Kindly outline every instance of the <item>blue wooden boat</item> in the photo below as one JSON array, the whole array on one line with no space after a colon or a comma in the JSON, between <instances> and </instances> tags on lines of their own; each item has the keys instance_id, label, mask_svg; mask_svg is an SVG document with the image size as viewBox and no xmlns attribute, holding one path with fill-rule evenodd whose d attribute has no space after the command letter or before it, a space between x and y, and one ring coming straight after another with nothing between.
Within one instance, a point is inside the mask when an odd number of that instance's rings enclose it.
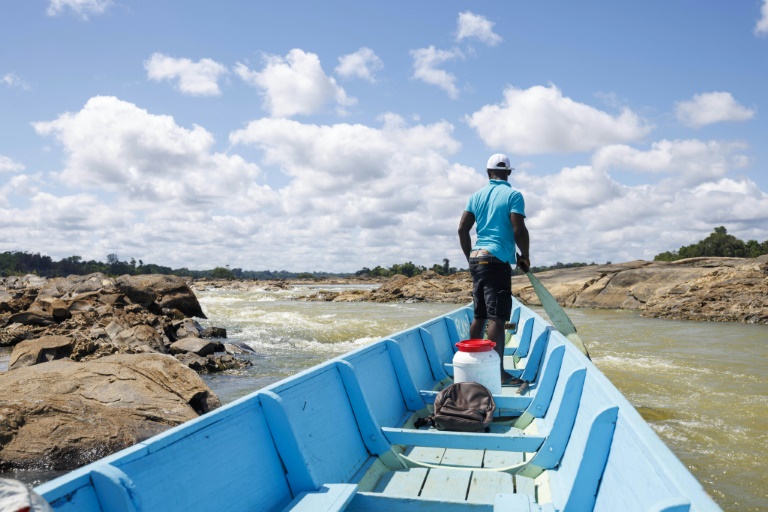
<instances>
[{"instance_id":1,"label":"blue wooden boat","mask_svg":"<svg viewBox=\"0 0 768 512\"><path fill-rule=\"evenodd\" d=\"M428 415L437 391L452 382L452 362L457 341L468 338L472 307L462 308L316 366L152 438L35 488L58 511L279 511L283 510L412 511L665 511L670 512L720 510L695 479L605 376L569 341L533 311L515 301L504 364L529 384L522 395L511 386L496 397L497 415L489 433L459 433L414 428L414 420Z\"/></svg>"}]
</instances>

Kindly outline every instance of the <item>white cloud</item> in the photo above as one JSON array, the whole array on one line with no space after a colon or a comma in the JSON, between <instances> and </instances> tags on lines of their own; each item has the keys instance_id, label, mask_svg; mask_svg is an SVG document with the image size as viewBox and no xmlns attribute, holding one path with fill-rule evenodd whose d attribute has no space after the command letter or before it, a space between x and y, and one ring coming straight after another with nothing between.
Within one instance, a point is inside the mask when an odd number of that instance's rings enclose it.
<instances>
[{"instance_id":1,"label":"white cloud","mask_svg":"<svg viewBox=\"0 0 768 512\"><path fill-rule=\"evenodd\" d=\"M112 97L93 97L79 112L62 114L56 120L32 124L39 135L54 135L64 148L67 158L65 167L58 177L65 183L77 183L83 186L109 191L142 205L166 203L182 206L194 207L228 199L234 191L255 187L254 180L259 174L258 166L246 162L239 156L213 152L213 136L199 125L189 129L177 125L172 117L151 114L131 103Z\"/></svg>"},{"instance_id":2,"label":"white cloud","mask_svg":"<svg viewBox=\"0 0 768 512\"><path fill-rule=\"evenodd\" d=\"M299 114L308 115L320 112L328 103L335 102L340 113L344 114L344 108L355 104L356 100L348 96L332 77L326 75L322 68L319 57L315 54L305 52L300 49L292 49L285 58L278 56L267 56L265 68L261 72L252 71L242 63L237 63L235 73L247 83L260 89L264 96L264 108L273 117L289 117Z\"/></svg>"},{"instance_id":3,"label":"white cloud","mask_svg":"<svg viewBox=\"0 0 768 512\"><path fill-rule=\"evenodd\" d=\"M16 162L9 157L4 156L0 154L0 173L5 172L15 172L19 171L24 170L25 166L20 163Z\"/></svg>"},{"instance_id":4,"label":"white cloud","mask_svg":"<svg viewBox=\"0 0 768 512\"><path fill-rule=\"evenodd\" d=\"M48 8L46 12L48 16L54 16L58 15L66 9L70 9L84 20L88 19L89 15L98 15L104 13L109 6L113 3L112 0L50 0Z\"/></svg>"},{"instance_id":5,"label":"white cloud","mask_svg":"<svg viewBox=\"0 0 768 512\"><path fill-rule=\"evenodd\" d=\"M768 0L763 0L763 3L761 7L761 16L756 25L754 29L755 35L759 36L763 36L768 35Z\"/></svg>"},{"instance_id":6,"label":"white cloud","mask_svg":"<svg viewBox=\"0 0 768 512\"><path fill-rule=\"evenodd\" d=\"M677 103L675 109L676 118L685 125L696 128L715 123L727 121L745 121L754 117L755 112L739 104L729 92L713 92L694 95L692 100Z\"/></svg>"},{"instance_id":7,"label":"white cloud","mask_svg":"<svg viewBox=\"0 0 768 512\"><path fill-rule=\"evenodd\" d=\"M292 179L280 192L282 208L279 225L265 227L263 235L267 241L290 233L294 249L287 259L311 258L319 268L360 268L378 264L387 265L409 259L431 265L449 254L461 255L455 234L458 220L469 195L486 181L481 174L470 168L451 163L448 157L461 147L452 136L453 126L445 122L410 126L399 116L388 114L382 117L383 126L379 128L351 124L311 125L284 119L258 119L230 135L230 143L256 146L265 156L265 164L277 166Z\"/></svg>"},{"instance_id":8,"label":"white cloud","mask_svg":"<svg viewBox=\"0 0 768 512\"><path fill-rule=\"evenodd\" d=\"M504 93L504 99L501 104L487 105L466 118L467 123L476 130L481 139L489 146L520 154L586 151L608 144L639 140L653 129L636 114L625 107L617 117L564 96L554 84L548 87L536 86L524 90L508 87Z\"/></svg>"},{"instance_id":9,"label":"white cloud","mask_svg":"<svg viewBox=\"0 0 768 512\"><path fill-rule=\"evenodd\" d=\"M527 224L531 237L531 255L533 264L551 264L557 262L622 262L637 259L652 260L656 254L675 249L706 237L716 226L725 225L734 236L755 238L760 241L768 239L768 228L763 220L768 216L768 197L753 181L722 178L688 188L664 181L653 185L645 184L630 186L619 184L604 171L587 165L574 168L566 168L555 174L540 176L515 172L510 181L523 191L526 202Z\"/></svg>"},{"instance_id":10,"label":"white cloud","mask_svg":"<svg viewBox=\"0 0 768 512\"><path fill-rule=\"evenodd\" d=\"M463 54L457 49L449 50L440 50L432 46L414 50L410 52L413 59L413 78L417 79L429 84L437 86L446 91L450 98L454 99L458 97L459 91L455 83L457 78L452 74L437 67L447 62L459 58L463 58Z\"/></svg>"},{"instance_id":11,"label":"white cloud","mask_svg":"<svg viewBox=\"0 0 768 512\"><path fill-rule=\"evenodd\" d=\"M383 63L379 57L370 48L364 47L355 52L339 57L339 65L335 68L335 72L339 75L345 77L357 77L371 82L375 82L375 73L383 68Z\"/></svg>"},{"instance_id":12,"label":"white cloud","mask_svg":"<svg viewBox=\"0 0 768 512\"><path fill-rule=\"evenodd\" d=\"M464 39L472 38L477 39L490 46L494 46L500 43L502 39L499 35L493 32L494 23L483 16L475 14L469 11L459 13L458 22L458 26L456 40L460 41Z\"/></svg>"},{"instance_id":13,"label":"white cloud","mask_svg":"<svg viewBox=\"0 0 768 512\"><path fill-rule=\"evenodd\" d=\"M644 151L625 145L612 145L600 149L594 154L592 162L595 167L604 171L617 170L624 170L654 173L663 173L679 176L682 182L691 185L721 178L734 169L741 168L748 164L749 158L741 152L747 148L743 143L714 141L691 140L663 140L653 143L649 150Z\"/></svg>"},{"instance_id":14,"label":"white cloud","mask_svg":"<svg viewBox=\"0 0 768 512\"><path fill-rule=\"evenodd\" d=\"M10 88L20 88L24 90L30 89L29 84L25 81L18 75L14 72L9 72L4 75L0 80L0 84L1 83Z\"/></svg>"},{"instance_id":15,"label":"white cloud","mask_svg":"<svg viewBox=\"0 0 768 512\"><path fill-rule=\"evenodd\" d=\"M205 58L195 62L185 58L178 59L159 53L154 53L144 64L149 79L157 81L168 80L178 80L176 87L181 92L188 95L205 96L218 95L222 94L217 81L228 72L226 67L210 59Z\"/></svg>"}]
</instances>

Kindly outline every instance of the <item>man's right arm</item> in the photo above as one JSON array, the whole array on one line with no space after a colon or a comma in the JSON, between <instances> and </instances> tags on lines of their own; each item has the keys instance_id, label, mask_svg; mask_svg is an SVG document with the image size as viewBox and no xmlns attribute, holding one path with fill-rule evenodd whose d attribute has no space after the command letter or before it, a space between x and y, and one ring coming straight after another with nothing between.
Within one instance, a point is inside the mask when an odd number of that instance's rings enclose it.
<instances>
[{"instance_id":1,"label":"man's right arm","mask_svg":"<svg viewBox=\"0 0 768 512\"><path fill-rule=\"evenodd\" d=\"M530 267L529 244L529 234L525 222L525 218L523 215L516 213L511 213L510 216L514 233L516 246L521 250L520 256L517 259L517 266L526 273Z\"/></svg>"},{"instance_id":2,"label":"man's right arm","mask_svg":"<svg viewBox=\"0 0 768 512\"><path fill-rule=\"evenodd\" d=\"M467 260L469 260L472 245L471 240L470 232L475 222L475 217L473 213L465 210L462 215L459 225L458 232L461 248L464 253Z\"/></svg>"}]
</instances>

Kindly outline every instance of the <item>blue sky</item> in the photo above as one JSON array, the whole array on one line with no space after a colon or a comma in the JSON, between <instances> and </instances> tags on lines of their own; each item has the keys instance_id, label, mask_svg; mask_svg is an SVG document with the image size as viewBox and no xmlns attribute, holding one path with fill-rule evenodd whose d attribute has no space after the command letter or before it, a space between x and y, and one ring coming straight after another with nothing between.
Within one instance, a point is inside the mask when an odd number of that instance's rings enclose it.
<instances>
[{"instance_id":1,"label":"blue sky","mask_svg":"<svg viewBox=\"0 0 768 512\"><path fill-rule=\"evenodd\" d=\"M452 266L465 267L455 231L468 196L487 182L483 167L491 153L506 152L516 168L510 180L525 196L533 264L650 260L656 254L701 240L717 225L743 239L768 240L768 95L768 2L764 0L727 1L566 2L380 2L334 1L237 2L92 0L11 0L0 5L0 248L105 261L107 254L170 266L203 269L223 265L247 269L348 271L409 261L430 267L448 257Z\"/></svg>"}]
</instances>

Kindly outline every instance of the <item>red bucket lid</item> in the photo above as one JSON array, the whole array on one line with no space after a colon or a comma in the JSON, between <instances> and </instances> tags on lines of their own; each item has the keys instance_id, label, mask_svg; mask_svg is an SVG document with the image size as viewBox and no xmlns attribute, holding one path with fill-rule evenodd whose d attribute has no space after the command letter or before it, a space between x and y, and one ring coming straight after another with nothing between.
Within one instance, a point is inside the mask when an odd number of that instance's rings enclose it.
<instances>
[{"instance_id":1,"label":"red bucket lid","mask_svg":"<svg viewBox=\"0 0 768 512\"><path fill-rule=\"evenodd\" d=\"M456 343L456 347L463 352L480 352L491 351L495 347L496 343L490 340L486 339L469 339Z\"/></svg>"}]
</instances>

